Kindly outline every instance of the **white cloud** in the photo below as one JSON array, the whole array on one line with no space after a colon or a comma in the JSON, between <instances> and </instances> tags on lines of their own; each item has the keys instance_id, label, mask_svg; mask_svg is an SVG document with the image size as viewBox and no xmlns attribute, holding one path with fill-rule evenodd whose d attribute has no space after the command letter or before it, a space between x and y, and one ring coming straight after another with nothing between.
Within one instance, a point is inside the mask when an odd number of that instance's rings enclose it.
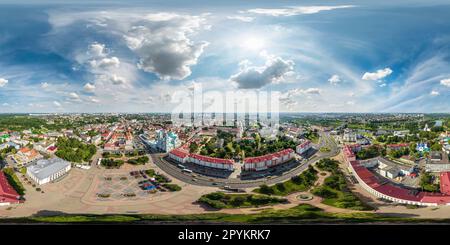
<instances>
[{"instance_id":1,"label":"white cloud","mask_svg":"<svg viewBox=\"0 0 450 245\"><path fill-rule=\"evenodd\" d=\"M393 71L389 68L383 68L385 69L380 69L375 72L371 73L372 72L366 72L362 77L363 80L371 80L373 81L382 79L390 75Z\"/></svg>"},{"instance_id":2,"label":"white cloud","mask_svg":"<svg viewBox=\"0 0 450 245\"><path fill-rule=\"evenodd\" d=\"M41 82L41 88L45 89L49 87L49 84L47 82L43 82L42 84Z\"/></svg>"},{"instance_id":3,"label":"white cloud","mask_svg":"<svg viewBox=\"0 0 450 245\"><path fill-rule=\"evenodd\" d=\"M437 91L435 89L434 91L433 89L430 93L431 96L437 96L441 94Z\"/></svg>"},{"instance_id":4,"label":"white cloud","mask_svg":"<svg viewBox=\"0 0 450 245\"><path fill-rule=\"evenodd\" d=\"M347 101L346 104L351 106L354 105L355 105L355 101Z\"/></svg>"},{"instance_id":5,"label":"white cloud","mask_svg":"<svg viewBox=\"0 0 450 245\"><path fill-rule=\"evenodd\" d=\"M125 78L120 76L118 76L115 74L113 74L110 78L111 82L115 85L125 84L127 82Z\"/></svg>"},{"instance_id":6,"label":"white cloud","mask_svg":"<svg viewBox=\"0 0 450 245\"><path fill-rule=\"evenodd\" d=\"M276 83L283 79L287 75L291 74L294 69L295 62L291 60L285 60L279 57L263 54L266 59L265 65L260 67L254 66L249 66L248 62L240 62L240 72L230 77L230 80L238 85L238 88L246 89L259 88L272 83Z\"/></svg>"},{"instance_id":7,"label":"white cloud","mask_svg":"<svg viewBox=\"0 0 450 245\"><path fill-rule=\"evenodd\" d=\"M97 99L98 98L90 97L89 100L90 102L94 103L98 103L101 101Z\"/></svg>"},{"instance_id":8,"label":"white cloud","mask_svg":"<svg viewBox=\"0 0 450 245\"><path fill-rule=\"evenodd\" d=\"M79 100L80 98L78 94L74 92L70 92L72 93L69 93L69 98L73 100Z\"/></svg>"},{"instance_id":9,"label":"white cloud","mask_svg":"<svg viewBox=\"0 0 450 245\"><path fill-rule=\"evenodd\" d=\"M131 23L131 27L123 36L129 48L141 58L137 66L144 71L154 73L161 79L170 80L170 79L181 80L189 76L192 73L190 67L196 64L199 57L208 43L203 41L195 42L189 37L207 27L205 20L202 16L181 15L169 13L159 13L145 16L145 18Z\"/></svg>"},{"instance_id":10,"label":"white cloud","mask_svg":"<svg viewBox=\"0 0 450 245\"><path fill-rule=\"evenodd\" d=\"M4 87L7 83L8 84L9 81L8 80L4 78L0 78L0 87Z\"/></svg>"},{"instance_id":11,"label":"white cloud","mask_svg":"<svg viewBox=\"0 0 450 245\"><path fill-rule=\"evenodd\" d=\"M446 87L450 87L450 78L446 79L444 79L440 80L440 84L446 86Z\"/></svg>"},{"instance_id":12,"label":"white cloud","mask_svg":"<svg viewBox=\"0 0 450 245\"><path fill-rule=\"evenodd\" d=\"M333 75L328 79L328 82L333 85L336 85L342 82L341 77L340 79L339 75L335 75L337 74Z\"/></svg>"},{"instance_id":13,"label":"white cloud","mask_svg":"<svg viewBox=\"0 0 450 245\"><path fill-rule=\"evenodd\" d=\"M227 16L227 19L234 20L238 20L244 22L251 22L255 19L253 17L245 16L236 15L232 16Z\"/></svg>"},{"instance_id":14,"label":"white cloud","mask_svg":"<svg viewBox=\"0 0 450 245\"><path fill-rule=\"evenodd\" d=\"M119 58L115 57L110 57L112 58L105 58L98 60L92 60L89 62L92 67L99 67L103 68L112 67L119 67L120 63L120 62Z\"/></svg>"},{"instance_id":15,"label":"white cloud","mask_svg":"<svg viewBox=\"0 0 450 245\"><path fill-rule=\"evenodd\" d=\"M383 83L378 86L380 87L384 87L388 85L385 83Z\"/></svg>"},{"instance_id":16,"label":"white cloud","mask_svg":"<svg viewBox=\"0 0 450 245\"><path fill-rule=\"evenodd\" d=\"M83 89L87 92L94 92L95 88L96 88L95 85L88 83L86 83L83 88L85 88Z\"/></svg>"},{"instance_id":17,"label":"white cloud","mask_svg":"<svg viewBox=\"0 0 450 245\"><path fill-rule=\"evenodd\" d=\"M327 11L337 9L348 8L355 7L352 5L342 5L338 6L300 6L285 8L260 8L250 9L246 11L248 13L265 15L277 17L280 16L291 16L303 14L313 14L317 13L321 11Z\"/></svg>"},{"instance_id":18,"label":"white cloud","mask_svg":"<svg viewBox=\"0 0 450 245\"><path fill-rule=\"evenodd\" d=\"M53 104L58 107L61 107L62 106L61 103L60 103L57 101L53 101Z\"/></svg>"},{"instance_id":19,"label":"white cloud","mask_svg":"<svg viewBox=\"0 0 450 245\"><path fill-rule=\"evenodd\" d=\"M103 57L107 54L106 53L105 45L100 43L95 42L90 45L88 49L88 55L92 56L93 57Z\"/></svg>"}]
</instances>

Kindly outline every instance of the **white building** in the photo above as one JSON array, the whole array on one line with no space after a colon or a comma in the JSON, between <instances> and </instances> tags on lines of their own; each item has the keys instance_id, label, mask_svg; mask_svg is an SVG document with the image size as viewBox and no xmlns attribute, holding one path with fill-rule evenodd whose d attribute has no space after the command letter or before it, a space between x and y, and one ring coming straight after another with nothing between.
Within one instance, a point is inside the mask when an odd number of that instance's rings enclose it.
<instances>
[{"instance_id":1,"label":"white building","mask_svg":"<svg viewBox=\"0 0 450 245\"><path fill-rule=\"evenodd\" d=\"M57 179L66 174L71 168L71 163L57 157L49 159L44 159L37 161L37 163L28 167L27 168L27 175L37 183L37 184L42 185L48 183Z\"/></svg>"}]
</instances>

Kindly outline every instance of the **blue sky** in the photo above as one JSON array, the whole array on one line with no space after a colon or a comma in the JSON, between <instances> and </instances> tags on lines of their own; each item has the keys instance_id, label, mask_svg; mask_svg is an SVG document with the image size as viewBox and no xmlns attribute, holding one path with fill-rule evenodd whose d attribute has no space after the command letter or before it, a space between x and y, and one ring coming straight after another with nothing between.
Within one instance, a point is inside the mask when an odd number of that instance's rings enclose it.
<instances>
[{"instance_id":1,"label":"blue sky","mask_svg":"<svg viewBox=\"0 0 450 245\"><path fill-rule=\"evenodd\" d=\"M178 91L188 91L199 85L206 91L214 92L237 91L279 91L281 95L280 106L282 111L305 112L450 112L450 18L450 4L440 1L307 1L196 1L193 5L180 1L129 1L125 4L115 1L82 1L60 4L56 1L23 0L0 3L0 112L147 112L171 111L177 104L174 93Z\"/></svg>"}]
</instances>

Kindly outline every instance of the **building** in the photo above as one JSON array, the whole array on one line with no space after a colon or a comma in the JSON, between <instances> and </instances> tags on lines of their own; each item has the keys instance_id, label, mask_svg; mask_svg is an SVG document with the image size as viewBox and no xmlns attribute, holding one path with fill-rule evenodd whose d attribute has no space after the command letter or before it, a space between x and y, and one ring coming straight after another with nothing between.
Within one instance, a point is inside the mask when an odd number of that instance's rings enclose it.
<instances>
[{"instance_id":1,"label":"building","mask_svg":"<svg viewBox=\"0 0 450 245\"><path fill-rule=\"evenodd\" d=\"M450 171L450 162L446 153L447 152L431 151L429 157L425 165L425 170L428 172L445 172Z\"/></svg>"},{"instance_id":2,"label":"building","mask_svg":"<svg viewBox=\"0 0 450 245\"><path fill-rule=\"evenodd\" d=\"M37 183L37 184L42 185L48 183L57 179L66 174L71 168L71 163L57 157L49 159L44 159L37 161L37 163L28 167L27 168L27 175Z\"/></svg>"},{"instance_id":3,"label":"building","mask_svg":"<svg viewBox=\"0 0 450 245\"><path fill-rule=\"evenodd\" d=\"M300 144L296 146L296 150L297 154L301 155L302 154L306 152L307 151L312 148L312 145L310 141L308 140L305 141Z\"/></svg>"},{"instance_id":4,"label":"building","mask_svg":"<svg viewBox=\"0 0 450 245\"><path fill-rule=\"evenodd\" d=\"M155 146L157 150L164 152L169 152L177 147L178 147L179 143L178 135L171 131L167 132L165 130L161 129L162 130L156 130Z\"/></svg>"},{"instance_id":5,"label":"building","mask_svg":"<svg viewBox=\"0 0 450 245\"><path fill-rule=\"evenodd\" d=\"M184 163L189 162L198 165L206 167L231 171L234 171L234 160L230 159L226 159L204 156L197 154L189 154L187 147L180 147L169 151L168 157L180 163Z\"/></svg>"},{"instance_id":6,"label":"building","mask_svg":"<svg viewBox=\"0 0 450 245\"><path fill-rule=\"evenodd\" d=\"M0 171L0 206L5 206L7 205L20 203L20 196L15 190L9 183L4 173L5 172Z\"/></svg>"},{"instance_id":7,"label":"building","mask_svg":"<svg viewBox=\"0 0 450 245\"><path fill-rule=\"evenodd\" d=\"M43 158L43 157L39 152L34 149L30 149L26 147L23 147L25 148L21 148L16 154L15 153L12 157L16 164L20 167L20 166L24 166L38 160Z\"/></svg>"},{"instance_id":8,"label":"building","mask_svg":"<svg viewBox=\"0 0 450 245\"><path fill-rule=\"evenodd\" d=\"M409 147L409 144L407 143L400 143L398 144L388 144L387 147L388 150L401 150L401 149Z\"/></svg>"},{"instance_id":9,"label":"building","mask_svg":"<svg viewBox=\"0 0 450 245\"><path fill-rule=\"evenodd\" d=\"M422 192L415 189L409 189L395 185L385 180L380 179L365 167L360 165L359 161L350 161L348 163L350 171L351 171L360 185L368 192L378 198L391 201L397 203L423 206L427 206L450 205L450 195L446 194L445 192L439 193ZM448 191L446 188L450 181L444 179L449 176L443 175L440 176L445 178L441 178L441 183L444 183L444 191Z\"/></svg>"},{"instance_id":10,"label":"building","mask_svg":"<svg viewBox=\"0 0 450 245\"><path fill-rule=\"evenodd\" d=\"M243 170L246 171L259 171L267 169L281 164L290 161L293 157L294 159L294 150L293 150L289 148L275 153L264 155L265 156L253 157L246 158L244 159Z\"/></svg>"}]
</instances>

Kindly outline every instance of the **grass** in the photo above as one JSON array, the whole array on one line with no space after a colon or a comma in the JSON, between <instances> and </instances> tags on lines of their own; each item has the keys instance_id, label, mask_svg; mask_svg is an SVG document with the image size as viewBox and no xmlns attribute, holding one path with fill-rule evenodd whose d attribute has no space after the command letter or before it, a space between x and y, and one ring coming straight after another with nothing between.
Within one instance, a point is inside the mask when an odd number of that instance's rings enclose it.
<instances>
[{"instance_id":1,"label":"grass","mask_svg":"<svg viewBox=\"0 0 450 245\"><path fill-rule=\"evenodd\" d=\"M241 208L258 207L270 205L287 202L287 200L283 198L270 197L266 195L244 194L226 194L222 192L213 192L215 193L210 193L202 196L199 200L199 202L207 205L213 208L221 209L226 208Z\"/></svg>"},{"instance_id":2,"label":"grass","mask_svg":"<svg viewBox=\"0 0 450 245\"><path fill-rule=\"evenodd\" d=\"M313 189L311 192L315 195L319 196L323 198L322 203L339 208L343 208L355 210L372 210L372 208L366 205L356 196L348 189L345 177L339 168L339 164L336 160L326 159L321 159L316 165L320 170L325 171L331 172L331 175L325 179L323 184Z\"/></svg>"},{"instance_id":3,"label":"grass","mask_svg":"<svg viewBox=\"0 0 450 245\"><path fill-rule=\"evenodd\" d=\"M4 168L3 171L7 179L9 184L14 188L19 195L24 195L25 193L25 189L17 176L12 168Z\"/></svg>"},{"instance_id":4,"label":"grass","mask_svg":"<svg viewBox=\"0 0 450 245\"><path fill-rule=\"evenodd\" d=\"M166 183L162 185L163 187L167 189L171 192L181 191L179 190L183 189L178 185L174 184L170 184Z\"/></svg>"},{"instance_id":5,"label":"grass","mask_svg":"<svg viewBox=\"0 0 450 245\"><path fill-rule=\"evenodd\" d=\"M192 222L207 223L244 223L259 224L272 223L283 224L316 223L420 223L449 223L450 219L426 219L399 217L385 216L373 213L328 213L316 207L306 204L302 204L292 208L281 210L268 209L256 214L229 214L217 213L178 215L135 214L131 215L65 215L17 218L0 219L1 223L131 223L144 223L155 222L178 223Z\"/></svg>"},{"instance_id":6,"label":"grass","mask_svg":"<svg viewBox=\"0 0 450 245\"><path fill-rule=\"evenodd\" d=\"M299 175L294 177L287 181L270 186L264 185L260 186L260 188L255 189L254 192L264 194L271 195L286 196L292 193L304 191L310 189L318 178L317 176L317 172L314 168L310 166L310 167Z\"/></svg>"}]
</instances>

